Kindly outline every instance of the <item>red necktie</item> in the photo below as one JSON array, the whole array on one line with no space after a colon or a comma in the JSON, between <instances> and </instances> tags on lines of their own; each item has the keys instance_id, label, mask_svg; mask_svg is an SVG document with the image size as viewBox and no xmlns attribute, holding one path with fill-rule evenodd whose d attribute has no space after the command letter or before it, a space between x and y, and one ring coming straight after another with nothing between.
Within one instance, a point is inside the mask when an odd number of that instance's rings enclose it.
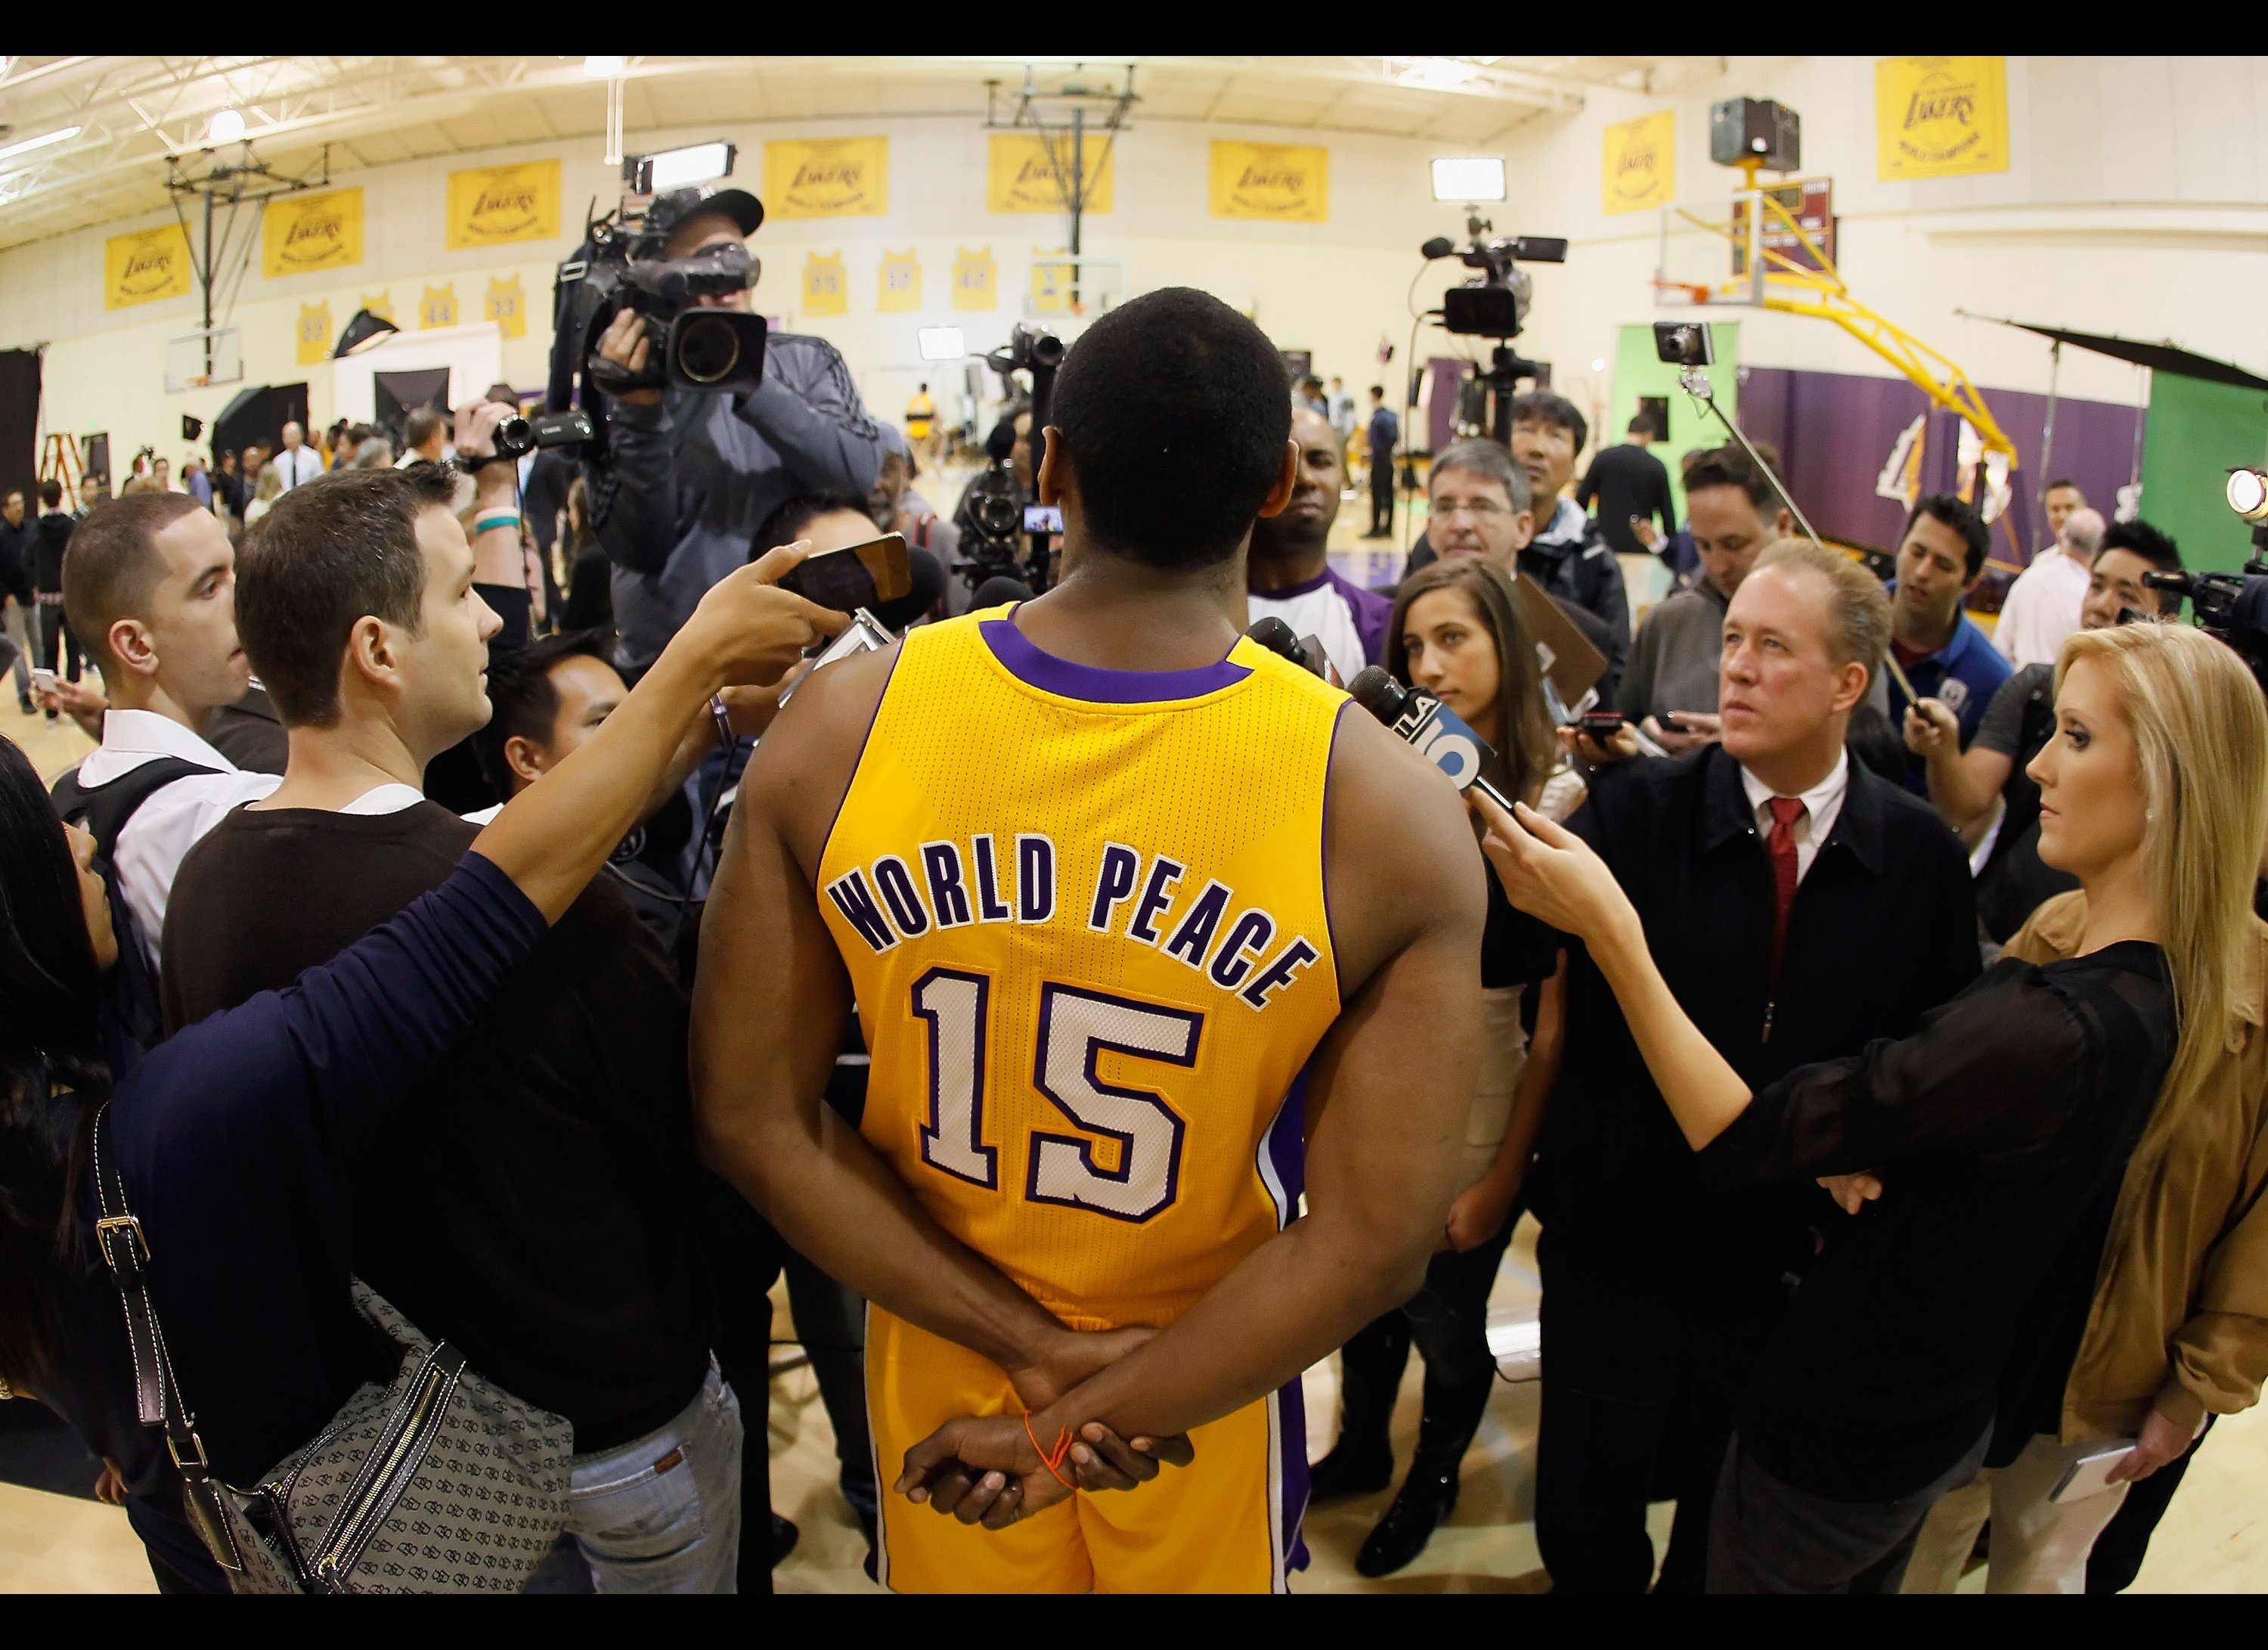
<instances>
[{"instance_id":1,"label":"red necktie","mask_svg":"<svg viewBox=\"0 0 2268 1650\"><path fill-rule=\"evenodd\" d=\"M1806 813L1806 804L1799 798L1773 797L1767 802L1773 820L1766 844L1773 874L1775 899L1774 945L1772 957L1772 978L1775 987L1778 978L1791 910L1799 880L1798 848L1793 836L1793 823Z\"/></svg>"}]
</instances>

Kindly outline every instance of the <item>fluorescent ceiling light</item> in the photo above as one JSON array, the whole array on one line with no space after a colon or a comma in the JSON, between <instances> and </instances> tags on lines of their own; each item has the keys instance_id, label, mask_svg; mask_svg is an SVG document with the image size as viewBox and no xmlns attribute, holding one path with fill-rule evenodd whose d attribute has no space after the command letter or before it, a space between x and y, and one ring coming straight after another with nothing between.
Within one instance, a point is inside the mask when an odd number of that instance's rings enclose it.
<instances>
[{"instance_id":1,"label":"fluorescent ceiling light","mask_svg":"<svg viewBox=\"0 0 2268 1650\"><path fill-rule=\"evenodd\" d=\"M1403 84L1452 88L1466 85L1480 73L1480 66L1465 59L1433 56L1414 59L1402 72L1399 77Z\"/></svg>"},{"instance_id":2,"label":"fluorescent ceiling light","mask_svg":"<svg viewBox=\"0 0 2268 1650\"><path fill-rule=\"evenodd\" d=\"M243 114L234 108L224 108L217 113L210 122L208 136L210 143L217 144L236 142L243 137L246 130L246 122Z\"/></svg>"},{"instance_id":3,"label":"fluorescent ceiling light","mask_svg":"<svg viewBox=\"0 0 2268 1650\"><path fill-rule=\"evenodd\" d=\"M1501 202L1506 198L1506 169L1502 157L1469 157L1465 158L1435 158L1432 162L1432 195L1436 202Z\"/></svg>"},{"instance_id":4,"label":"fluorescent ceiling light","mask_svg":"<svg viewBox=\"0 0 2268 1650\"><path fill-rule=\"evenodd\" d=\"M584 62L584 70L587 77L597 78L608 78L622 76L626 65L626 57L620 55L586 55Z\"/></svg>"},{"instance_id":5,"label":"fluorescent ceiling light","mask_svg":"<svg viewBox=\"0 0 2268 1650\"><path fill-rule=\"evenodd\" d=\"M949 361L962 358L968 355L963 328L956 326L924 327L917 331L921 357L926 361Z\"/></svg>"},{"instance_id":6,"label":"fluorescent ceiling light","mask_svg":"<svg viewBox=\"0 0 2268 1650\"><path fill-rule=\"evenodd\" d=\"M55 130L37 137L25 140L0 148L0 160L5 160L25 153L67 141L77 136L82 129L77 125Z\"/></svg>"}]
</instances>

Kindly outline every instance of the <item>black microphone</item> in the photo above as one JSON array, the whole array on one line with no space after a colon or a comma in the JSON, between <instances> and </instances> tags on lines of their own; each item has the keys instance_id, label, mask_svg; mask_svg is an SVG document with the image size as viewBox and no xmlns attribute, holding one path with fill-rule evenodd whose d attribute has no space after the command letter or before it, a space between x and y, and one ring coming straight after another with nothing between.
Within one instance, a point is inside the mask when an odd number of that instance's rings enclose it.
<instances>
[{"instance_id":1,"label":"black microphone","mask_svg":"<svg viewBox=\"0 0 2268 1650\"><path fill-rule=\"evenodd\" d=\"M1371 666L1360 672L1347 689L1351 697L1390 731L1440 768L1462 792L1476 789L1510 814L1514 803L1483 776L1496 753L1438 698L1420 689L1403 689L1382 667Z\"/></svg>"},{"instance_id":2,"label":"black microphone","mask_svg":"<svg viewBox=\"0 0 2268 1650\"><path fill-rule=\"evenodd\" d=\"M997 575L987 578L976 586L971 595L970 611L980 611L995 607L1033 600L1035 593L1026 583L1009 576Z\"/></svg>"},{"instance_id":3,"label":"black microphone","mask_svg":"<svg viewBox=\"0 0 2268 1650\"><path fill-rule=\"evenodd\" d=\"M1271 615L1264 616L1248 629L1247 637L1263 647L1310 673L1339 686L1320 642L1315 637L1300 637L1282 617Z\"/></svg>"},{"instance_id":4,"label":"black microphone","mask_svg":"<svg viewBox=\"0 0 2268 1650\"><path fill-rule=\"evenodd\" d=\"M1452 255L1455 250L1455 243L1450 238L1438 236L1425 241L1421 247L1421 254L1428 260L1436 260Z\"/></svg>"},{"instance_id":5,"label":"black microphone","mask_svg":"<svg viewBox=\"0 0 2268 1650\"><path fill-rule=\"evenodd\" d=\"M877 601L871 609L876 618L893 630L900 630L928 613L944 593L946 578L941 564L934 555L916 547L907 549L911 585L908 594L891 600Z\"/></svg>"}]
</instances>

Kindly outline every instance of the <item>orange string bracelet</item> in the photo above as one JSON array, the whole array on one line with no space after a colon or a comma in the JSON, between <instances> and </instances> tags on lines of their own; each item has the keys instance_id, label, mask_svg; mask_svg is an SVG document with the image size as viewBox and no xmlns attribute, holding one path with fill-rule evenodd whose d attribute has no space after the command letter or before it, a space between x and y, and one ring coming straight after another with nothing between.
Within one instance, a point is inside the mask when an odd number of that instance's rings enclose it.
<instances>
[{"instance_id":1,"label":"orange string bracelet","mask_svg":"<svg viewBox=\"0 0 2268 1650\"><path fill-rule=\"evenodd\" d=\"M1040 1446L1032 1427L1030 1411L1024 1411L1024 1422L1028 1438L1052 1477L1066 1489L1075 1489L1074 1485L1057 1470L1069 1453L1071 1442L1071 1430L1067 1425L1061 1430L1057 1444L1052 1453Z\"/></svg>"}]
</instances>

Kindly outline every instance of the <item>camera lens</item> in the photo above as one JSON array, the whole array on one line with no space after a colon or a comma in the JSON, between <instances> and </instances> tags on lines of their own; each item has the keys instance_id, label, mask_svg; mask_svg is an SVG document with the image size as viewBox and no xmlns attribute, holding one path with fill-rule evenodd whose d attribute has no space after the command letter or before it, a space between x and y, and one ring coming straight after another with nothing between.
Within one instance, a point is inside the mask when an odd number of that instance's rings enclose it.
<instances>
[{"instance_id":1,"label":"camera lens","mask_svg":"<svg viewBox=\"0 0 2268 1650\"><path fill-rule=\"evenodd\" d=\"M731 322L714 317L691 317L681 322L676 345L677 364L685 378L695 384L714 384L728 377L738 365L740 353L738 339Z\"/></svg>"},{"instance_id":2,"label":"camera lens","mask_svg":"<svg viewBox=\"0 0 2268 1650\"><path fill-rule=\"evenodd\" d=\"M503 419L497 426L492 438L496 451L502 456L516 458L532 450L535 444L531 424L526 417L516 415Z\"/></svg>"}]
</instances>

